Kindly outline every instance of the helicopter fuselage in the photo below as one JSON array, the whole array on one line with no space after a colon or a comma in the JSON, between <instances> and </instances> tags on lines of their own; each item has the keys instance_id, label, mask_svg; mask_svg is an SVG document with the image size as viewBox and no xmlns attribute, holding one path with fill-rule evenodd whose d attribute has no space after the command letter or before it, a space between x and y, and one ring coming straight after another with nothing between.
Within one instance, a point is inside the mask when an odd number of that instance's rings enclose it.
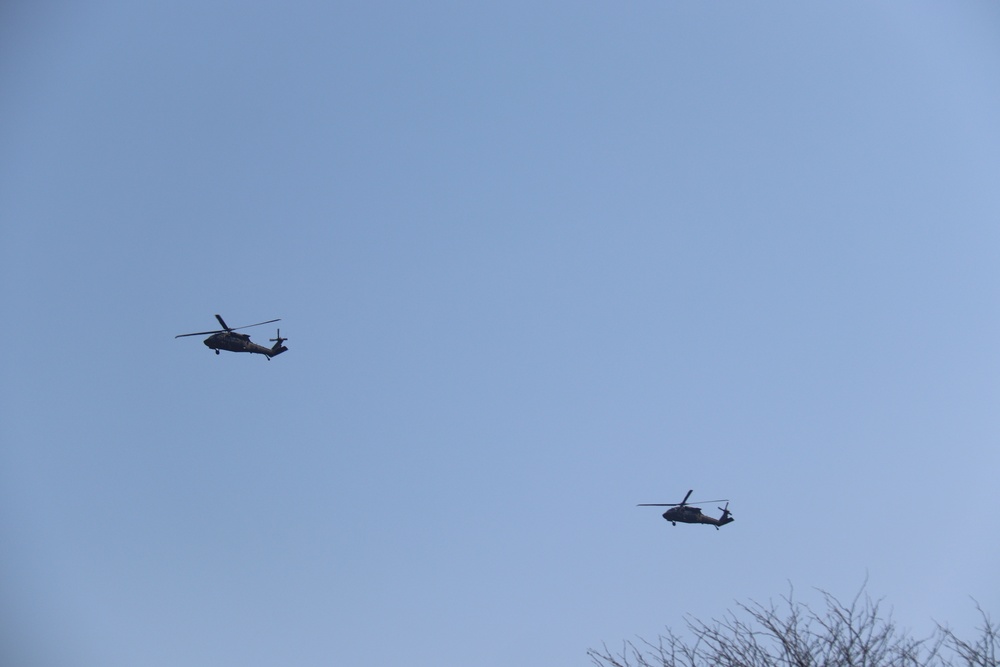
<instances>
[{"instance_id":1,"label":"helicopter fuselage","mask_svg":"<svg viewBox=\"0 0 1000 667\"><path fill-rule=\"evenodd\" d=\"M694 524L704 524L713 525L717 527L728 524L734 520L726 509L724 511L723 516L718 519L708 516L702 513L700 508L684 505L686 506L673 507L664 512L662 516L666 520L672 523L680 522Z\"/></svg>"},{"instance_id":2,"label":"helicopter fuselage","mask_svg":"<svg viewBox=\"0 0 1000 667\"><path fill-rule=\"evenodd\" d=\"M286 351L287 347L279 343L272 348L268 348L251 342L249 335L235 332L222 332L211 335L202 342L218 354L220 350L235 352L255 353L264 355L269 358Z\"/></svg>"}]
</instances>

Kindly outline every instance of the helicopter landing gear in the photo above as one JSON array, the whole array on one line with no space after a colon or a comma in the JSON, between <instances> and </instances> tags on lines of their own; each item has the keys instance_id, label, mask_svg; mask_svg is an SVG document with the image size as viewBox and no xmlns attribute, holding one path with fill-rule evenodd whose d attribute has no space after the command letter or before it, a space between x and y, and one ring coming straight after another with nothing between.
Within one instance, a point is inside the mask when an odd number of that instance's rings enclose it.
<instances>
[{"instance_id":1,"label":"helicopter landing gear","mask_svg":"<svg viewBox=\"0 0 1000 667\"><path fill-rule=\"evenodd\" d=\"M674 521L671 522L673 526L676 526L676 522L672 522Z\"/></svg>"},{"instance_id":2,"label":"helicopter landing gear","mask_svg":"<svg viewBox=\"0 0 1000 667\"><path fill-rule=\"evenodd\" d=\"M217 348L215 351L216 356L217 355L221 354L220 353L220 352Z\"/></svg>"}]
</instances>

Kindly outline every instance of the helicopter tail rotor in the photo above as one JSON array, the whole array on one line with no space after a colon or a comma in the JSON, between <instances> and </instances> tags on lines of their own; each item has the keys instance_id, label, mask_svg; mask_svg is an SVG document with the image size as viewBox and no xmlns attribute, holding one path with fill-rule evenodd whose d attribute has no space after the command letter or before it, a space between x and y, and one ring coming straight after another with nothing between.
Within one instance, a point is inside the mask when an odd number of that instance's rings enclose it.
<instances>
[{"instance_id":1,"label":"helicopter tail rotor","mask_svg":"<svg viewBox=\"0 0 1000 667\"><path fill-rule=\"evenodd\" d=\"M275 356L284 352L289 349L282 344L288 339L280 336L280 329L277 330L276 338L270 339L270 341L275 343L268 354L268 359L273 356Z\"/></svg>"},{"instance_id":2,"label":"helicopter tail rotor","mask_svg":"<svg viewBox=\"0 0 1000 667\"><path fill-rule=\"evenodd\" d=\"M280 327L276 334L277 338L269 339L270 342L276 342L275 348L280 347L284 341L286 341L289 339L280 336Z\"/></svg>"}]
</instances>

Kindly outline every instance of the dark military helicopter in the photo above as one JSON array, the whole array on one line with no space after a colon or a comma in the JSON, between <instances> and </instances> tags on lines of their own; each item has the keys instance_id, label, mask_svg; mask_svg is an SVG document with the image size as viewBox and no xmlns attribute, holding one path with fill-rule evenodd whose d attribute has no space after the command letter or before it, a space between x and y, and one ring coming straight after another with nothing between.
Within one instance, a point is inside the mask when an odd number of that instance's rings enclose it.
<instances>
[{"instance_id":1,"label":"dark military helicopter","mask_svg":"<svg viewBox=\"0 0 1000 667\"><path fill-rule=\"evenodd\" d=\"M700 508L688 505L687 500L693 491L689 490L681 502L674 504L641 504L637 506L662 506L671 507L661 515L675 526L677 522L688 523L697 523L714 525L716 529L735 520L728 510L729 501L725 499L720 500L698 501L702 502L726 502L725 507L718 507L723 513L719 520L703 514Z\"/></svg>"},{"instance_id":2,"label":"dark military helicopter","mask_svg":"<svg viewBox=\"0 0 1000 667\"><path fill-rule=\"evenodd\" d=\"M217 355L223 350L234 352L241 352L262 354L268 359L288 350L282 343L288 339L280 336L280 329L277 330L277 338L268 340L275 343L274 347L269 348L250 342L250 335L236 332L238 330L280 321L280 318L250 325L230 329L221 316L216 313L215 317L223 328L221 330L200 332L179 335L174 338L212 334L203 341L206 346L214 350Z\"/></svg>"}]
</instances>

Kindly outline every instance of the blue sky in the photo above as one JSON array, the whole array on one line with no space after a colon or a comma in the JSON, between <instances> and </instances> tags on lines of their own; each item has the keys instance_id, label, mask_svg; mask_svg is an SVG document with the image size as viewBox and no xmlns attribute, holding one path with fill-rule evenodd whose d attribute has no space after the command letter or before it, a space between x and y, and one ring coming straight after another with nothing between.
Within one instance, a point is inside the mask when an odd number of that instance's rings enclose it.
<instances>
[{"instance_id":1,"label":"blue sky","mask_svg":"<svg viewBox=\"0 0 1000 667\"><path fill-rule=\"evenodd\" d=\"M586 649L721 615L738 601L774 599L793 588L807 602L819 587L846 599L864 583L919 635L940 621L971 630L977 618L972 598L999 614L997 506L1000 248L1000 6L993 2L656 2L623 3L194 3L6 3L0 13L0 224L6 354L0 457L0 642L21 664L140 665L587 664ZM290 352L273 360L211 351L176 334L213 328L215 312L234 326L278 317ZM730 497L736 522L723 529L669 525L639 502L678 502L690 487L699 498ZM249 331L258 342L274 335L268 326Z\"/></svg>"}]
</instances>

